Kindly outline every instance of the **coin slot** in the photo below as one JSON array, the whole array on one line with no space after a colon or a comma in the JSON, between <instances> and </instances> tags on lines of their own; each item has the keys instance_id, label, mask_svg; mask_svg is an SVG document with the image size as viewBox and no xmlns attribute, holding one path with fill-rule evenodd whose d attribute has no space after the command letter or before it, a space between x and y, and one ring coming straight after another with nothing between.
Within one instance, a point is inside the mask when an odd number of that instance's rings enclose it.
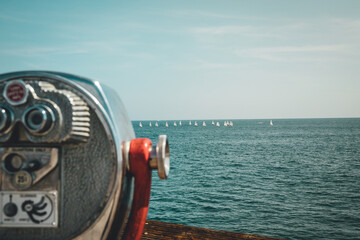
<instances>
[{"instance_id":1,"label":"coin slot","mask_svg":"<svg viewBox=\"0 0 360 240\"><path fill-rule=\"evenodd\" d=\"M14 185L16 189L20 190L24 190L29 188L32 184L33 181L32 176L29 172L22 170L21 170L14 175L12 180Z\"/></svg>"}]
</instances>

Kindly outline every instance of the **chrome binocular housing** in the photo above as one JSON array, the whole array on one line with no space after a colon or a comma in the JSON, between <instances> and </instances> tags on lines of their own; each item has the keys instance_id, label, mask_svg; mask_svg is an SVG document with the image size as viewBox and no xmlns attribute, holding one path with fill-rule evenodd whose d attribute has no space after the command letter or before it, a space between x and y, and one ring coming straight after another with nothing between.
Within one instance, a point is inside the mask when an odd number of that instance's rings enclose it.
<instances>
[{"instance_id":1,"label":"chrome binocular housing","mask_svg":"<svg viewBox=\"0 0 360 240\"><path fill-rule=\"evenodd\" d=\"M69 74L43 71L26 71L0 75L0 239L14 240L35 239L39 240L82 239L140 239L147 211L150 195L151 169L157 169L159 177L165 180L168 176L170 164L168 139L165 135L160 135L158 144L153 146L149 139L136 139L132 124L118 95L111 89L95 81Z\"/></svg>"}]
</instances>

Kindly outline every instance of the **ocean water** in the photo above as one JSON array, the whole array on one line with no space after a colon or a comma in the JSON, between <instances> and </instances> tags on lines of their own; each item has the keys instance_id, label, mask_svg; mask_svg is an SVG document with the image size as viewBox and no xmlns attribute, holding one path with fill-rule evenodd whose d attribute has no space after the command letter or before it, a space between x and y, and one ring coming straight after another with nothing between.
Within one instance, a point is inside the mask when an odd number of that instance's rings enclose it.
<instances>
[{"instance_id":1,"label":"ocean water","mask_svg":"<svg viewBox=\"0 0 360 240\"><path fill-rule=\"evenodd\" d=\"M226 230L289 239L360 239L360 119L279 119L274 121L271 127L268 120L233 120L234 127L223 127L223 120L220 127L212 126L208 119L205 127L200 126L203 120L198 120L199 127L189 126L187 121L182 120L182 126L173 127L173 121L169 121L169 128L165 127L165 121L159 122L160 127L150 126L148 121L142 121L143 127L139 128L139 122L133 122L136 137L148 137L156 144L158 135L167 134L169 138L171 166L169 179L165 181L158 178L157 173L153 171L152 190L148 218L150 219L220 230Z\"/></svg>"}]
</instances>

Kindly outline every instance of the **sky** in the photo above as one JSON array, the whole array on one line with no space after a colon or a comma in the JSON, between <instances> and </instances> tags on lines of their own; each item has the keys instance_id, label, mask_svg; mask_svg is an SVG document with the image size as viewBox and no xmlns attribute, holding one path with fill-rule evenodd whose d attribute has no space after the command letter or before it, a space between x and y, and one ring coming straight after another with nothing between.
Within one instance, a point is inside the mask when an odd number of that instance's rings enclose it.
<instances>
[{"instance_id":1,"label":"sky","mask_svg":"<svg viewBox=\"0 0 360 240\"><path fill-rule=\"evenodd\" d=\"M18 1L0 0L0 73L28 70L48 70L77 74L100 82L113 88L120 96L131 120L218 119L259 119L360 117L360 1L276 1L204 0L91 1L64 0L60 1Z\"/></svg>"}]
</instances>

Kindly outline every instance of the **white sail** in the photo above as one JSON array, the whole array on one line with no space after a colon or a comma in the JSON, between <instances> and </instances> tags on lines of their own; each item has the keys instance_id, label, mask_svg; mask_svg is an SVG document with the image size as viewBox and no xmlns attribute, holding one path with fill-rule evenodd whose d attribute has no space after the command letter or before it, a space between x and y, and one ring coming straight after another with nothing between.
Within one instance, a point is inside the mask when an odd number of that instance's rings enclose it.
<instances>
[{"instance_id":1,"label":"white sail","mask_svg":"<svg viewBox=\"0 0 360 240\"><path fill-rule=\"evenodd\" d=\"M181 120L179 123L179 126L183 125L182 124Z\"/></svg>"},{"instance_id":2,"label":"white sail","mask_svg":"<svg viewBox=\"0 0 360 240\"><path fill-rule=\"evenodd\" d=\"M271 125L269 126L273 126L273 123L271 119L269 124Z\"/></svg>"},{"instance_id":3,"label":"white sail","mask_svg":"<svg viewBox=\"0 0 360 240\"><path fill-rule=\"evenodd\" d=\"M156 121L155 126L158 127L158 122L157 123Z\"/></svg>"},{"instance_id":4,"label":"white sail","mask_svg":"<svg viewBox=\"0 0 360 240\"><path fill-rule=\"evenodd\" d=\"M196 122L195 120L194 126L198 126L197 120Z\"/></svg>"},{"instance_id":5,"label":"white sail","mask_svg":"<svg viewBox=\"0 0 360 240\"><path fill-rule=\"evenodd\" d=\"M216 124L217 127L220 127L220 125L218 121Z\"/></svg>"},{"instance_id":6,"label":"white sail","mask_svg":"<svg viewBox=\"0 0 360 240\"><path fill-rule=\"evenodd\" d=\"M234 122L230 121L229 126L233 127L233 123Z\"/></svg>"},{"instance_id":7,"label":"white sail","mask_svg":"<svg viewBox=\"0 0 360 240\"><path fill-rule=\"evenodd\" d=\"M150 121L149 126L152 127L152 123Z\"/></svg>"},{"instance_id":8,"label":"white sail","mask_svg":"<svg viewBox=\"0 0 360 240\"><path fill-rule=\"evenodd\" d=\"M202 126L205 127L206 125L205 121L204 120Z\"/></svg>"},{"instance_id":9,"label":"white sail","mask_svg":"<svg viewBox=\"0 0 360 240\"><path fill-rule=\"evenodd\" d=\"M214 121L212 121L212 125L215 125Z\"/></svg>"},{"instance_id":10,"label":"white sail","mask_svg":"<svg viewBox=\"0 0 360 240\"><path fill-rule=\"evenodd\" d=\"M191 120L189 123L190 127L192 124Z\"/></svg>"},{"instance_id":11,"label":"white sail","mask_svg":"<svg viewBox=\"0 0 360 240\"><path fill-rule=\"evenodd\" d=\"M177 126L177 124L178 123L174 122L174 126Z\"/></svg>"},{"instance_id":12,"label":"white sail","mask_svg":"<svg viewBox=\"0 0 360 240\"><path fill-rule=\"evenodd\" d=\"M142 128L142 123L140 121L139 126L140 127Z\"/></svg>"},{"instance_id":13,"label":"white sail","mask_svg":"<svg viewBox=\"0 0 360 240\"><path fill-rule=\"evenodd\" d=\"M165 126L168 127L168 122L166 122Z\"/></svg>"}]
</instances>

